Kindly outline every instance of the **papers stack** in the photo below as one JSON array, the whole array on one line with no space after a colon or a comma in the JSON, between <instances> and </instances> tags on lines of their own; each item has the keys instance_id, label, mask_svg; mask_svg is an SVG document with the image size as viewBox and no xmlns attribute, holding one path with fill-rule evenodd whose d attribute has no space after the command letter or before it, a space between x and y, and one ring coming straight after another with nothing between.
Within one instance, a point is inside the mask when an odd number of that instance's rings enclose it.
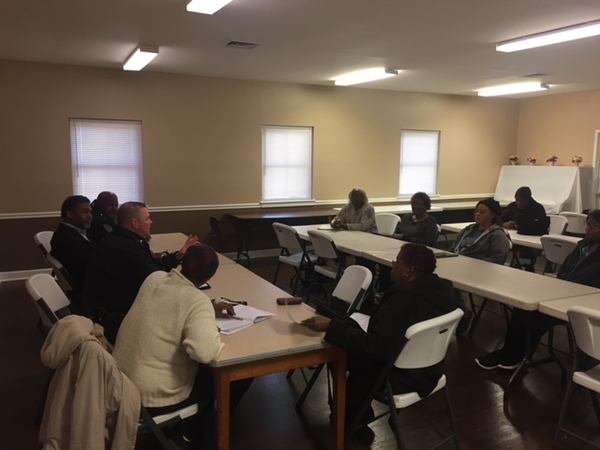
<instances>
[{"instance_id":1,"label":"papers stack","mask_svg":"<svg viewBox=\"0 0 600 450\"><path fill-rule=\"evenodd\" d=\"M275 315L275 314L245 305L234 305L235 316L231 318L218 318L215 320L221 334L230 335L250 326L255 323L265 320Z\"/></svg>"}]
</instances>

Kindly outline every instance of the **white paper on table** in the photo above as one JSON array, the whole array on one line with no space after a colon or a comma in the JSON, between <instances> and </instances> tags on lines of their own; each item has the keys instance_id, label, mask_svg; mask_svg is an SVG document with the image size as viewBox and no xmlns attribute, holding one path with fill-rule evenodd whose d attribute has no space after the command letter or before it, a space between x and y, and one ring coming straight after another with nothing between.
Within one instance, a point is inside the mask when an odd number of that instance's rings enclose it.
<instances>
[{"instance_id":1,"label":"white paper on table","mask_svg":"<svg viewBox=\"0 0 600 450\"><path fill-rule=\"evenodd\" d=\"M248 327L256 323L267 319L274 316L275 314L270 312L244 305L234 305L235 317L229 318L216 318L216 324L221 334L230 335Z\"/></svg>"}]
</instances>

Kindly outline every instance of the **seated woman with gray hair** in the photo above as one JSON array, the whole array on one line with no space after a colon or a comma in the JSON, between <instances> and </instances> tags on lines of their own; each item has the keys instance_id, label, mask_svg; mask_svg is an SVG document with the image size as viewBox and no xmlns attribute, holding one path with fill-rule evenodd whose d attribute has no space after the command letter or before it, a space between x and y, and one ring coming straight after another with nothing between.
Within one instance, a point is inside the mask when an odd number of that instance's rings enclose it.
<instances>
[{"instance_id":1,"label":"seated woman with gray hair","mask_svg":"<svg viewBox=\"0 0 600 450\"><path fill-rule=\"evenodd\" d=\"M376 230L375 221L375 214L374 207L368 201L367 193L362 188L353 188L349 194L349 202L343 206L339 213L331 222L332 228L337 229L354 230L372 232Z\"/></svg>"}]
</instances>

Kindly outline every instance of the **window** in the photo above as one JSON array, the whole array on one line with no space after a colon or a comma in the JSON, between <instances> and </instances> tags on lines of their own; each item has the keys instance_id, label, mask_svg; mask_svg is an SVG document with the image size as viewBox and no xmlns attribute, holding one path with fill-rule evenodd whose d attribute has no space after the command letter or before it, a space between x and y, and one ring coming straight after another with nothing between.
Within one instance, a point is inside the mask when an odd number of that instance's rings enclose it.
<instances>
[{"instance_id":1,"label":"window","mask_svg":"<svg viewBox=\"0 0 600 450\"><path fill-rule=\"evenodd\" d=\"M263 126L262 131L263 172L262 195L262 200L266 202L271 201L305 201L312 200L312 164L313 142L313 127L293 127Z\"/></svg>"},{"instance_id":2,"label":"window","mask_svg":"<svg viewBox=\"0 0 600 450\"><path fill-rule=\"evenodd\" d=\"M144 201L142 165L142 139L141 122L133 121L70 119L70 125L72 160L73 188L75 194L84 195L91 199L95 199L98 193L106 190L115 192L121 202L128 201Z\"/></svg>"},{"instance_id":3,"label":"window","mask_svg":"<svg viewBox=\"0 0 600 450\"><path fill-rule=\"evenodd\" d=\"M428 131L402 130L401 137L400 164L399 189L399 196L411 196L416 192L421 191L430 194L437 194L437 172L439 149L439 145L440 131Z\"/></svg>"}]
</instances>

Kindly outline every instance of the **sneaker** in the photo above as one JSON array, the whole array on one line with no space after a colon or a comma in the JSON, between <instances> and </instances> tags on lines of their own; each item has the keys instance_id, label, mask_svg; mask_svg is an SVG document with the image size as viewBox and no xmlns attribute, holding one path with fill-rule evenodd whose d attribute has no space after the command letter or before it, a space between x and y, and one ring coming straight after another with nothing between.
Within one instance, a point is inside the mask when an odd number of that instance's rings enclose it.
<instances>
[{"instance_id":1,"label":"sneaker","mask_svg":"<svg viewBox=\"0 0 600 450\"><path fill-rule=\"evenodd\" d=\"M468 334L471 329L473 322L474 316L473 311L467 310L459 322L456 329L456 335L464 335Z\"/></svg>"},{"instance_id":2,"label":"sneaker","mask_svg":"<svg viewBox=\"0 0 600 450\"><path fill-rule=\"evenodd\" d=\"M488 370L492 370L500 367L500 355L498 351L495 351L485 356L481 357L475 359L476 364L483 369Z\"/></svg>"},{"instance_id":3,"label":"sneaker","mask_svg":"<svg viewBox=\"0 0 600 450\"><path fill-rule=\"evenodd\" d=\"M480 367L486 370L492 370L498 368L506 370L513 370L517 368L520 364L520 360L515 362L513 361L507 361L503 359L499 351L495 351L483 357L477 358L475 360L476 364Z\"/></svg>"},{"instance_id":4,"label":"sneaker","mask_svg":"<svg viewBox=\"0 0 600 450\"><path fill-rule=\"evenodd\" d=\"M508 363L510 362L503 361L498 365L498 369L499 368L507 370L513 370L517 368L519 366L520 362L520 361L515 362L517 363Z\"/></svg>"}]
</instances>

